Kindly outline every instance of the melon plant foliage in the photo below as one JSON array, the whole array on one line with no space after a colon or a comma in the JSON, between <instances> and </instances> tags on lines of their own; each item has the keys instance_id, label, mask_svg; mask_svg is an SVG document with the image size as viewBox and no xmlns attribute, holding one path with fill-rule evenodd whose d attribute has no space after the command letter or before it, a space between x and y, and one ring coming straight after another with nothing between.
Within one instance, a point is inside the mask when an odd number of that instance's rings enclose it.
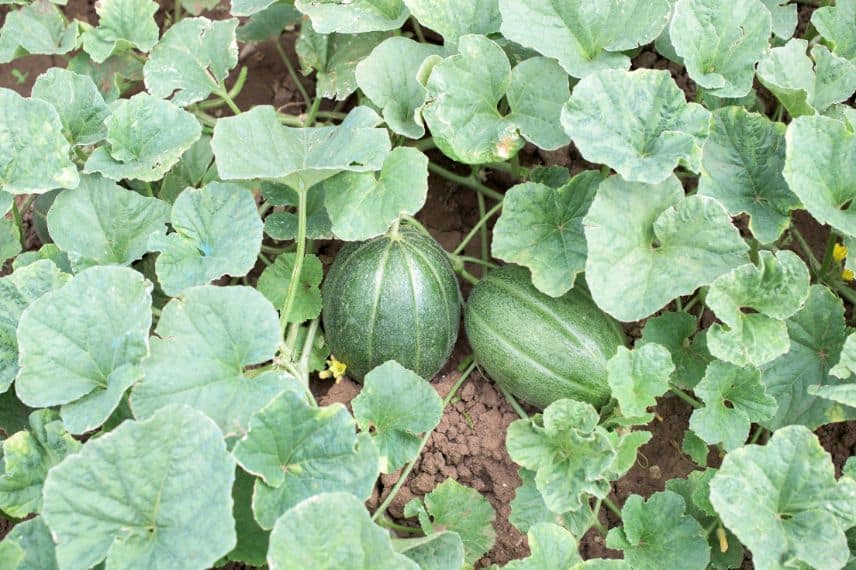
<instances>
[{"instance_id":1,"label":"melon plant foliage","mask_svg":"<svg viewBox=\"0 0 856 570\"><path fill-rule=\"evenodd\" d=\"M463 381L479 381L469 360L459 383L443 398L416 372L393 360L366 371L361 394L348 406L317 404L309 379L347 375L326 342L322 318L331 309L326 277L319 241L355 242L425 230L415 218L440 180L456 193L477 192L481 220L459 246L436 257L472 285L493 265L514 264L542 298L559 298L576 288L606 314L639 332L607 360L603 407L562 397L542 410L521 407L504 440L521 476L508 520L527 536L531 555L506 564L514 569L741 568L750 553L755 568L843 568L856 566L856 460L836 465L813 431L830 423L856 420L856 344L853 319L856 234L856 0L351 0L253 0L168 2L162 19L153 0L101 0L93 22L73 19L59 0L1 0L0 61L11 70L26 55L68 62L36 77L29 94L0 87L0 510L15 526L0 544L3 569L166 568L202 570L235 561L252 567L456 570L475 566L497 541L495 508L477 491L450 479L405 505L403 522L386 512L394 494L367 504L382 474L410 471ZM692 407L682 442L670 442L693 471L649 496L611 494L652 438L658 400L678 397ZM295 37L298 62L278 48L299 100L284 107L241 105L247 46L280 44ZM579 540L593 528L619 559L584 559ZM29 249L25 222L31 215L43 246ZM798 8L811 12L810 25L797 27ZM529 355L540 340L519 336ZM466 252L481 239L481 259Z\"/></svg>"}]
</instances>

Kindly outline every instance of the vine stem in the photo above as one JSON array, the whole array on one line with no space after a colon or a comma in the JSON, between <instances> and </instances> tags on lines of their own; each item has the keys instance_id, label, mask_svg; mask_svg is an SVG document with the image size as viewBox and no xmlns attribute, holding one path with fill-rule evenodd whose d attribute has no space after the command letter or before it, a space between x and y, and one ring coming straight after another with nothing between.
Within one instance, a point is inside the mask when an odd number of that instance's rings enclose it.
<instances>
[{"instance_id":1,"label":"vine stem","mask_svg":"<svg viewBox=\"0 0 856 570\"><path fill-rule=\"evenodd\" d=\"M307 220L307 192L304 181L300 179L297 191L298 197L298 231L296 239L296 256L286 297L280 317L280 321L281 337L284 336L288 323L288 319L295 300L299 284L299 280L302 270L306 246Z\"/></svg>"},{"instance_id":2,"label":"vine stem","mask_svg":"<svg viewBox=\"0 0 856 570\"><path fill-rule=\"evenodd\" d=\"M819 273L820 278L824 277L832 265L834 248L836 241L836 235L834 230L830 229L826 245L824 256Z\"/></svg>"},{"instance_id":3,"label":"vine stem","mask_svg":"<svg viewBox=\"0 0 856 570\"><path fill-rule=\"evenodd\" d=\"M431 435L434 431L432 430L425 433L417 450L416 457L406 465L392 490L387 496L372 516L372 520L376 521L383 515L398 493L412 471ZM447 407L459 389L476 368L476 364L474 360L468 366L443 400L443 410Z\"/></svg>"},{"instance_id":4,"label":"vine stem","mask_svg":"<svg viewBox=\"0 0 856 570\"><path fill-rule=\"evenodd\" d=\"M513 395L509 392L503 387L497 385L497 386L510 405L521 419L529 419L528 415Z\"/></svg>"},{"instance_id":5,"label":"vine stem","mask_svg":"<svg viewBox=\"0 0 856 570\"><path fill-rule=\"evenodd\" d=\"M454 173L438 165L429 162L428 168L431 172L459 185L469 188L494 200L499 201L503 200L502 194L486 186L477 180L472 176L462 176Z\"/></svg>"},{"instance_id":6,"label":"vine stem","mask_svg":"<svg viewBox=\"0 0 856 570\"><path fill-rule=\"evenodd\" d=\"M806 255L809 261L809 265L816 277L817 276L817 272L820 266L820 264L811 249L807 241L798 229L792 225L790 229L790 233L796 240L804 254Z\"/></svg>"},{"instance_id":7,"label":"vine stem","mask_svg":"<svg viewBox=\"0 0 856 570\"><path fill-rule=\"evenodd\" d=\"M488 239L487 223L483 223L480 228L481 248L481 258L484 263L488 263L490 260L489 237ZM486 216L486 205L484 196L478 192L477 197L480 220ZM481 272L481 276L484 277L488 271L484 267Z\"/></svg>"},{"instance_id":8,"label":"vine stem","mask_svg":"<svg viewBox=\"0 0 856 570\"><path fill-rule=\"evenodd\" d=\"M482 227L486 224L488 220L501 210L502 206L502 202L500 201L483 215L479 221L470 231L452 253L452 255L457 256L465 249L467 245L479 232Z\"/></svg>"},{"instance_id":9,"label":"vine stem","mask_svg":"<svg viewBox=\"0 0 856 570\"><path fill-rule=\"evenodd\" d=\"M226 104L235 115L241 115L241 110L236 104L232 96L226 88L224 83L221 82L219 91L217 93L218 96L221 97Z\"/></svg>"},{"instance_id":10,"label":"vine stem","mask_svg":"<svg viewBox=\"0 0 856 570\"><path fill-rule=\"evenodd\" d=\"M307 113L303 126L306 127L311 127L315 121L319 110L322 99L320 95L316 94L312 104Z\"/></svg>"},{"instance_id":11,"label":"vine stem","mask_svg":"<svg viewBox=\"0 0 856 570\"><path fill-rule=\"evenodd\" d=\"M312 100L305 87L302 83L294 65L282 46L279 37L274 42L276 49L286 68L289 75L305 102L307 108L311 106Z\"/></svg>"},{"instance_id":12,"label":"vine stem","mask_svg":"<svg viewBox=\"0 0 856 570\"><path fill-rule=\"evenodd\" d=\"M622 515L621 511L613 501L607 497L603 497L603 505L604 505L617 516L621 519Z\"/></svg>"},{"instance_id":13,"label":"vine stem","mask_svg":"<svg viewBox=\"0 0 856 570\"><path fill-rule=\"evenodd\" d=\"M669 391L687 403L695 409L702 408L704 407L704 404L695 398L691 396L681 389L674 386L670 386Z\"/></svg>"},{"instance_id":14,"label":"vine stem","mask_svg":"<svg viewBox=\"0 0 856 570\"><path fill-rule=\"evenodd\" d=\"M19 240L21 248L24 249L26 248L26 236L23 227L23 222L21 212L18 207L17 203L13 198L12 203L12 208L13 218L18 230L19 234Z\"/></svg>"}]
</instances>

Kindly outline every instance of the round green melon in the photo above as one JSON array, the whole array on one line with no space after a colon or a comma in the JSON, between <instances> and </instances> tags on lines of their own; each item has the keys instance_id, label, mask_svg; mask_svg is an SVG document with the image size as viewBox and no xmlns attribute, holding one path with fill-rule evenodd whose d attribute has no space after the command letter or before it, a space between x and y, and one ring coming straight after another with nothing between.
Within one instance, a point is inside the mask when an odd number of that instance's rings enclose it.
<instances>
[{"instance_id":1,"label":"round green melon","mask_svg":"<svg viewBox=\"0 0 856 570\"><path fill-rule=\"evenodd\" d=\"M392 359L426 379L436 374L447 360L456 341L460 322L460 293L455 275L441 246L432 239L413 229L403 228L395 235L385 235L362 243L350 243L342 248L330 269L322 289L324 331L333 355L347 366L347 376L359 381L375 367Z\"/></svg>"},{"instance_id":2,"label":"round green melon","mask_svg":"<svg viewBox=\"0 0 856 570\"><path fill-rule=\"evenodd\" d=\"M465 330L477 361L495 382L517 397L542 409L558 399L569 398L587 402L599 408L610 400L606 366L608 360L626 340L618 323L599 309L587 294L578 287L556 299L537 290L532 284L528 270L518 266L508 265L492 271L474 288L468 300L465 315Z\"/></svg>"}]
</instances>

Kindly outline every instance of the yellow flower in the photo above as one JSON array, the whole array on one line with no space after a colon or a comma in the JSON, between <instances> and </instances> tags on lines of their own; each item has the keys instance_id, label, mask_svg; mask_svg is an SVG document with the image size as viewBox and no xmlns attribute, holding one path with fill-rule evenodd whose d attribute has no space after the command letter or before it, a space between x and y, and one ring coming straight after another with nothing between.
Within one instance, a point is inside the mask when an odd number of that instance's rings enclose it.
<instances>
[{"instance_id":1,"label":"yellow flower","mask_svg":"<svg viewBox=\"0 0 856 570\"><path fill-rule=\"evenodd\" d=\"M848 251L847 247L841 244L835 243L833 251L833 258L836 262L840 262L844 260L847 256Z\"/></svg>"},{"instance_id":2,"label":"yellow flower","mask_svg":"<svg viewBox=\"0 0 856 570\"><path fill-rule=\"evenodd\" d=\"M852 281L856 279L856 275L852 270L848 269L844 269L841 274L842 279L846 281Z\"/></svg>"},{"instance_id":3,"label":"yellow flower","mask_svg":"<svg viewBox=\"0 0 856 570\"><path fill-rule=\"evenodd\" d=\"M319 377L323 379L334 378L337 382L344 376L347 368L347 365L339 361L332 355L327 361L327 369L319 373Z\"/></svg>"}]
</instances>

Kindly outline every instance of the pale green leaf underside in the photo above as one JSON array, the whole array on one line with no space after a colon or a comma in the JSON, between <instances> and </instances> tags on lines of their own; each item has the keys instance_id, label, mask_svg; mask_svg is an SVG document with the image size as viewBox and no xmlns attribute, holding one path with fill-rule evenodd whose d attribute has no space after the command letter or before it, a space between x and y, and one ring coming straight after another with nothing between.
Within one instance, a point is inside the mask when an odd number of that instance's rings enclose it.
<instances>
[{"instance_id":1,"label":"pale green leaf underside","mask_svg":"<svg viewBox=\"0 0 856 570\"><path fill-rule=\"evenodd\" d=\"M533 284L541 291L554 297L561 296L573 287L577 275L585 269L587 249L583 228L583 218L588 211L598 186L604 178L597 171L585 171L559 188L555 189L541 183L531 182L514 186L506 193L502 213L493 230L492 254L497 258L530 268Z\"/></svg>"},{"instance_id":2,"label":"pale green leaf underside","mask_svg":"<svg viewBox=\"0 0 856 570\"><path fill-rule=\"evenodd\" d=\"M325 492L311 497L285 512L276 522L273 529L267 560L271 570L299 570L309 568L321 570L333 570L343 568L355 570L380 570L386 568L394 568L398 570L418 570L420 566L402 554L394 552L389 533L374 523L360 500L349 494L338 492Z\"/></svg>"},{"instance_id":3,"label":"pale green leaf underside","mask_svg":"<svg viewBox=\"0 0 856 570\"><path fill-rule=\"evenodd\" d=\"M838 363L830 370L830 374L842 379L847 379L856 374L856 333L851 333L845 340Z\"/></svg>"},{"instance_id":4,"label":"pale green leaf underside","mask_svg":"<svg viewBox=\"0 0 856 570\"><path fill-rule=\"evenodd\" d=\"M856 133L851 131L841 121L821 116L807 116L795 119L789 124L786 136L787 147L784 176L792 190L816 220L828 224L846 235L856 237L856 209L850 209L851 203L856 197L856 186L853 182L856 178Z\"/></svg>"},{"instance_id":5,"label":"pale green leaf underside","mask_svg":"<svg viewBox=\"0 0 856 570\"><path fill-rule=\"evenodd\" d=\"M418 150L401 147L395 149L387 156L379 173L368 173L344 172L324 181L325 206L331 220L333 233L341 240L356 241L368 239L383 234L402 214L411 215L417 213L425 203L428 190L428 158Z\"/></svg>"},{"instance_id":6,"label":"pale green leaf underside","mask_svg":"<svg viewBox=\"0 0 856 570\"><path fill-rule=\"evenodd\" d=\"M31 513L40 511L42 503L42 487L49 469L64 459L66 455L76 452L81 445L68 434L58 416L53 410L46 409L33 412L29 417L29 429L15 433L3 442L3 455L4 471L0 477L0 510L15 518L25 518Z\"/></svg>"},{"instance_id":7,"label":"pale green leaf underside","mask_svg":"<svg viewBox=\"0 0 856 570\"><path fill-rule=\"evenodd\" d=\"M24 310L36 299L46 293L62 286L70 279L70 275L61 272L54 263L48 260L39 260L31 264L17 269L11 274L0 278L0 392L7 391L18 372L18 344L16 334L20 317Z\"/></svg>"},{"instance_id":8,"label":"pale green leaf underside","mask_svg":"<svg viewBox=\"0 0 856 570\"><path fill-rule=\"evenodd\" d=\"M219 89L229 72L238 63L238 49L235 33L238 23L237 19L213 21L200 17L183 19L168 29L151 53L143 69L146 87L153 96L163 98L172 97L172 102L183 107L205 99Z\"/></svg>"},{"instance_id":9,"label":"pale green leaf underside","mask_svg":"<svg viewBox=\"0 0 856 570\"><path fill-rule=\"evenodd\" d=\"M464 547L460 535L452 531L443 530L423 537L419 537L399 539L393 538L393 549L417 563L422 570L443 570L447 568L464 568Z\"/></svg>"},{"instance_id":10,"label":"pale green leaf underside","mask_svg":"<svg viewBox=\"0 0 856 570\"><path fill-rule=\"evenodd\" d=\"M536 415L530 420L517 420L509 426L506 438L506 444L511 458L520 465L535 472L535 482L549 510L558 513L579 510L586 495L604 497L609 491L608 478L617 454L605 430L597 425L597 413L591 405L563 398L551 404L542 415ZM575 450L573 454L568 454L564 451L570 445Z\"/></svg>"},{"instance_id":11,"label":"pale green leaf underside","mask_svg":"<svg viewBox=\"0 0 856 570\"><path fill-rule=\"evenodd\" d=\"M95 8L99 18L98 26L83 32L82 39L83 48L96 63L102 63L114 53L124 51L131 48L135 48L143 52L149 52L158 41L159 29L154 17L159 5L151 0L100 0Z\"/></svg>"},{"instance_id":12,"label":"pale green leaf underside","mask_svg":"<svg viewBox=\"0 0 856 570\"><path fill-rule=\"evenodd\" d=\"M33 86L32 97L50 103L58 113L63 126L65 135L72 144L81 145L88 145L96 143L104 139L107 131L104 122L110 111L97 87L90 77L60 68L51 68L37 78Z\"/></svg>"},{"instance_id":13,"label":"pale green leaf underside","mask_svg":"<svg viewBox=\"0 0 856 570\"><path fill-rule=\"evenodd\" d=\"M569 144L570 140L562 127L560 120L562 108L570 95L568 77L562 68L553 60L543 57L534 57L518 63L512 71L511 81L506 96L511 112L507 118L515 123L523 137L540 148L553 151Z\"/></svg>"},{"instance_id":14,"label":"pale green leaf underside","mask_svg":"<svg viewBox=\"0 0 856 570\"><path fill-rule=\"evenodd\" d=\"M798 21L797 4L789 3L789 0L761 0L771 13L772 33L780 39L787 40L793 36Z\"/></svg>"},{"instance_id":15,"label":"pale green leaf underside","mask_svg":"<svg viewBox=\"0 0 856 570\"><path fill-rule=\"evenodd\" d=\"M279 322L275 308L256 290L246 287L216 287L207 285L188 289L165 306L151 342L151 357L144 362L144 379L133 389L131 405L137 417L147 418L168 404L186 404L203 412L214 420L226 435L246 433L250 415L284 390L294 386L294 380L287 376L272 372L255 375L243 373L246 367L271 360L279 344Z\"/></svg>"},{"instance_id":16,"label":"pale green leaf underside","mask_svg":"<svg viewBox=\"0 0 856 570\"><path fill-rule=\"evenodd\" d=\"M814 386L836 385L840 383L829 376L829 370L839 359L846 334L843 303L828 288L814 284L803 309L786 321L791 347L788 352L762 369L762 380L767 388L767 392L777 400L778 410L773 419L764 424L772 430L791 424L801 424L813 429L828 423L856 419L856 409L810 395L808 388Z\"/></svg>"},{"instance_id":17,"label":"pale green leaf underside","mask_svg":"<svg viewBox=\"0 0 856 570\"><path fill-rule=\"evenodd\" d=\"M721 275L746 262L748 249L723 206L713 199L700 196L685 197L681 184L673 176L657 186L626 182L616 175L601 183L594 201L583 221L589 250L586 266L586 277L594 299L601 308L621 321L634 321L652 314L677 296L690 293L700 286L709 284ZM615 279L617 267L623 274L635 276L633 280Z\"/></svg>"},{"instance_id":18,"label":"pale green leaf underside","mask_svg":"<svg viewBox=\"0 0 856 570\"><path fill-rule=\"evenodd\" d=\"M670 5L667 0L575 0L560 2L545 0L498 0L502 16L501 33L507 38L557 60L569 75L579 78L604 69L630 69L630 58L621 52L649 43L659 36L669 20Z\"/></svg>"},{"instance_id":19,"label":"pale green leaf underside","mask_svg":"<svg viewBox=\"0 0 856 570\"><path fill-rule=\"evenodd\" d=\"M409 14L402 0L353 0L346 2L341 1L295 0L295 7L309 17L315 30L326 35L334 32L352 34L375 31L395 30L403 24Z\"/></svg>"},{"instance_id":20,"label":"pale green leaf underside","mask_svg":"<svg viewBox=\"0 0 856 570\"><path fill-rule=\"evenodd\" d=\"M433 30L443 36L447 46L454 46L462 35L472 34L488 35L499 32L500 28L501 17L497 0L403 0L412 15L423 25Z\"/></svg>"},{"instance_id":21,"label":"pale green leaf underside","mask_svg":"<svg viewBox=\"0 0 856 570\"><path fill-rule=\"evenodd\" d=\"M48 103L35 99L25 99L13 91L0 88L0 108L4 109L0 116L0 190L14 194L41 193L57 188L75 188L79 181L77 169L69 157L70 145L63 135L63 126L55 109Z\"/></svg>"},{"instance_id":22,"label":"pale green leaf underside","mask_svg":"<svg viewBox=\"0 0 856 570\"><path fill-rule=\"evenodd\" d=\"M678 0L670 27L670 37L676 52L683 60L689 75L695 82L717 97L742 97L750 93L755 72L755 65L769 48L769 39L772 29L771 12L758 0Z\"/></svg>"},{"instance_id":23,"label":"pale green leaf underside","mask_svg":"<svg viewBox=\"0 0 856 570\"><path fill-rule=\"evenodd\" d=\"M83 171L88 173L99 172L108 178L116 180L127 179L136 179L150 182L159 180L179 161L183 153L201 137L201 126L193 115L168 102L141 92L129 99L121 99L106 121L107 131L107 144L96 149L87 160Z\"/></svg>"},{"instance_id":24,"label":"pale green leaf underside","mask_svg":"<svg viewBox=\"0 0 856 570\"><path fill-rule=\"evenodd\" d=\"M856 65L844 58L834 55L823 45L812 46L811 58L807 55L808 41L800 39L792 39L786 45L772 49L766 57L760 61L757 71L759 81L775 95L793 117L825 112L832 104L847 100L856 88Z\"/></svg>"},{"instance_id":25,"label":"pale green leaf underside","mask_svg":"<svg viewBox=\"0 0 856 570\"><path fill-rule=\"evenodd\" d=\"M589 75L577 84L570 99L562 110L561 121L565 130L587 161L609 165L627 180L655 184L667 179L676 166L680 164L695 172L699 171L703 145L708 135L710 126L710 113L697 103L686 103L684 94L671 77L668 71L640 69L634 71L608 70Z\"/></svg>"},{"instance_id":26,"label":"pale green leaf underside","mask_svg":"<svg viewBox=\"0 0 856 570\"><path fill-rule=\"evenodd\" d=\"M51 537L50 531L40 516L14 525L6 538L6 542L14 542L23 549L24 555L23 559L15 570L58 570L54 544ZM1 553L0 559L3 559Z\"/></svg>"},{"instance_id":27,"label":"pale green leaf underside","mask_svg":"<svg viewBox=\"0 0 856 570\"><path fill-rule=\"evenodd\" d=\"M438 54L442 53L439 47L420 43L404 37L393 37L387 39L373 49L370 55L358 63L355 70L356 83L366 96L382 110L383 118L392 131L413 139L421 139L425 132L421 117L420 110L426 99L427 92L417 79L418 70L427 57Z\"/></svg>"},{"instance_id":28,"label":"pale green leaf underside","mask_svg":"<svg viewBox=\"0 0 856 570\"><path fill-rule=\"evenodd\" d=\"M189 287L206 284L223 275L241 276L247 274L254 266L260 249L263 236L263 224L258 214L252 193L243 187L232 183L211 182L201 189L189 188L180 194L172 208L171 222L175 232L165 235L153 234L149 244L150 248L161 252L156 262L156 270L161 287L167 295L174 296Z\"/></svg>"},{"instance_id":29,"label":"pale green leaf underside","mask_svg":"<svg viewBox=\"0 0 856 570\"><path fill-rule=\"evenodd\" d=\"M695 519L685 514L686 504L681 496L670 491L654 493L646 502L638 495L629 496L622 509L622 527L611 529L608 534L606 544L610 548L623 550L625 561L633 568L681 568L687 570L702 570L707 567L710 557L710 548L706 539L706 532Z\"/></svg>"},{"instance_id":30,"label":"pale green leaf underside","mask_svg":"<svg viewBox=\"0 0 856 570\"><path fill-rule=\"evenodd\" d=\"M107 435L88 441L80 453L71 456L49 472L45 486L43 515L57 543L57 558L60 568L88 568L106 559L107 567L140 570L155 568L208 568L236 544L231 493L236 464L227 452L222 433L212 421L201 413L186 407L169 406L146 421L127 420Z\"/></svg>"},{"instance_id":31,"label":"pale green leaf underside","mask_svg":"<svg viewBox=\"0 0 856 570\"><path fill-rule=\"evenodd\" d=\"M790 223L789 212L800 207L800 201L790 190L782 174L785 158L785 128L783 124L773 122L762 115L748 112L740 107L730 106L714 112L710 135L704 147L698 190L700 195L710 196L722 202L733 217L744 212L750 216L749 227L756 239L765 244L775 242Z\"/></svg>"},{"instance_id":32,"label":"pale green leaf underside","mask_svg":"<svg viewBox=\"0 0 856 570\"><path fill-rule=\"evenodd\" d=\"M298 323L317 317L321 312L322 302L319 286L323 278L323 267L319 258L310 254L305 256L300 275L299 282L290 312L287 318L287 322ZM265 268L258 280L257 289L277 308L283 308L286 300L296 257L295 253L282 253L277 256L273 264Z\"/></svg>"},{"instance_id":33,"label":"pale green leaf underside","mask_svg":"<svg viewBox=\"0 0 856 570\"><path fill-rule=\"evenodd\" d=\"M61 55L73 50L78 44L78 26L76 22L68 23L57 6L47 0L39 0L9 13L0 32L0 63L8 63L20 56L28 54L41 55Z\"/></svg>"},{"instance_id":34,"label":"pale green leaf underside","mask_svg":"<svg viewBox=\"0 0 856 570\"><path fill-rule=\"evenodd\" d=\"M833 53L856 63L856 0L837 0L834 7L830 6L821 7L812 14L811 22L832 47Z\"/></svg>"},{"instance_id":35,"label":"pale green leaf underside","mask_svg":"<svg viewBox=\"0 0 856 570\"><path fill-rule=\"evenodd\" d=\"M433 387L418 375L394 361L389 361L374 369L366 375L361 392L352 402L354 415L361 430L372 434L381 458L381 472L392 473L417 456L421 440L421 434L434 429L442 416L443 404Z\"/></svg>"},{"instance_id":36,"label":"pale green leaf underside","mask_svg":"<svg viewBox=\"0 0 856 570\"><path fill-rule=\"evenodd\" d=\"M618 401L623 414L628 417L643 416L649 407L656 404L656 399L664 394L669 389L669 379L675 368L668 350L664 347L655 343L647 343L631 351L624 347L619 347L617 352L607 363L608 382L614 396Z\"/></svg>"},{"instance_id":37,"label":"pale green leaf underside","mask_svg":"<svg viewBox=\"0 0 856 570\"><path fill-rule=\"evenodd\" d=\"M321 492L347 491L363 500L368 498L378 473L379 456L369 434L356 435L355 422L341 403L320 408L309 405L299 394L285 392L250 417L248 434L235 445L233 455L244 469L261 478L256 481L253 497L253 510L260 527L270 529L282 514L301 501Z\"/></svg>"},{"instance_id":38,"label":"pale green leaf underside","mask_svg":"<svg viewBox=\"0 0 856 570\"><path fill-rule=\"evenodd\" d=\"M761 366L786 353L790 345L784 320L796 313L802 306L808 296L810 278L808 269L803 261L791 251L782 250L774 254L768 251L760 252L758 266L751 263L738 267L711 283L706 302L721 322L711 326L707 337L709 351L717 358L741 366L748 365Z\"/></svg>"},{"instance_id":39,"label":"pale green leaf underside","mask_svg":"<svg viewBox=\"0 0 856 570\"><path fill-rule=\"evenodd\" d=\"M258 106L238 116L220 119L215 127L212 143L221 179L264 179L279 180L295 188L302 185L307 188L341 171L370 172L379 170L392 147L385 129L350 125L348 120L336 127L292 128L280 126L274 108L269 106Z\"/></svg>"},{"instance_id":40,"label":"pale green leaf underside","mask_svg":"<svg viewBox=\"0 0 856 570\"><path fill-rule=\"evenodd\" d=\"M709 365L706 375L694 389L697 396L705 403L705 407L694 410L690 422L690 428L708 444L722 443L728 452L744 444L749 434L751 423L768 421L775 414L777 407L776 400L766 393L759 370L752 367L741 368L721 361L714 361Z\"/></svg>"},{"instance_id":41,"label":"pale green leaf underside","mask_svg":"<svg viewBox=\"0 0 856 570\"><path fill-rule=\"evenodd\" d=\"M23 402L34 407L61 405L61 415L69 433L80 434L97 427L107 419L119 403L125 390L143 375L139 364L148 354L148 334L151 323L151 285L140 273L128 268L113 266L97 266L83 271L62 287L39 297L22 314L18 327L19 359L20 368L16 382L16 393Z\"/></svg>"},{"instance_id":42,"label":"pale green leaf underside","mask_svg":"<svg viewBox=\"0 0 856 570\"><path fill-rule=\"evenodd\" d=\"M856 523L856 481L848 477L835 481L833 462L815 436L804 426L789 426L776 431L766 446L749 445L734 451L726 456L720 469L711 482L710 500L723 521L752 552L755 565L759 569L778 568L782 560L800 561L815 568L842 568L850 556L844 531Z\"/></svg>"},{"instance_id":43,"label":"pale green leaf underside","mask_svg":"<svg viewBox=\"0 0 856 570\"><path fill-rule=\"evenodd\" d=\"M48 213L47 222L50 234L56 244L66 253L75 268L82 269L94 265L129 265L143 256L148 250L149 236L155 233L165 233L169 215L169 205L161 200L142 196L136 192L122 188L113 181L96 175L84 175L78 188L63 192L57 197Z\"/></svg>"}]
</instances>

